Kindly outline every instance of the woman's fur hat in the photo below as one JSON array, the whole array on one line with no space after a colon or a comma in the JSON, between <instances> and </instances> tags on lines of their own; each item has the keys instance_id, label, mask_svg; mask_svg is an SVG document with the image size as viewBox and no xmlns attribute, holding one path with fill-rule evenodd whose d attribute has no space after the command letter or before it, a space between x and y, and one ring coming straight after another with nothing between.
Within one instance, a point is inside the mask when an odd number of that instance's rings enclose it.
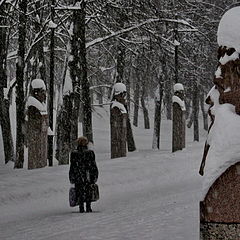
<instances>
[{"instance_id":1,"label":"woman's fur hat","mask_svg":"<svg viewBox=\"0 0 240 240\"><path fill-rule=\"evenodd\" d=\"M77 139L77 142L78 146L87 146L88 144L88 139L84 136L80 137Z\"/></svg>"}]
</instances>

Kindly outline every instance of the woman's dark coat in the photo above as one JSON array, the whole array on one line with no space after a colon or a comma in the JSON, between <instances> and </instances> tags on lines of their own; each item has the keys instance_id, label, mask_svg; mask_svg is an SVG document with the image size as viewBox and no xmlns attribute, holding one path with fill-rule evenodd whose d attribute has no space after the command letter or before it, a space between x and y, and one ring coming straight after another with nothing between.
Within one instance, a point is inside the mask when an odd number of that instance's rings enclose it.
<instances>
[{"instance_id":1,"label":"woman's dark coat","mask_svg":"<svg viewBox=\"0 0 240 240\"><path fill-rule=\"evenodd\" d=\"M98 178L98 170L95 159L95 155L93 151L86 148L78 148L78 149L72 152L70 158L70 164L69 177L70 183L75 184L75 187L77 191L79 191L80 197L80 201L88 201L84 195L86 195L86 193L88 186L96 182Z\"/></svg>"}]
</instances>

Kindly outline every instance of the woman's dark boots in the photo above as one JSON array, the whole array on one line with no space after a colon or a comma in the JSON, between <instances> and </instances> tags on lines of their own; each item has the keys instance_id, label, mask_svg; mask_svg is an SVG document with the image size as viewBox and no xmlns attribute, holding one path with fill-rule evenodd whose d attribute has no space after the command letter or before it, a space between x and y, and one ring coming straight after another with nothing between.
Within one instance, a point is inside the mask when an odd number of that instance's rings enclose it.
<instances>
[{"instance_id":1,"label":"woman's dark boots","mask_svg":"<svg viewBox=\"0 0 240 240\"><path fill-rule=\"evenodd\" d=\"M92 212L91 206L91 202L86 202L86 212Z\"/></svg>"},{"instance_id":2,"label":"woman's dark boots","mask_svg":"<svg viewBox=\"0 0 240 240\"><path fill-rule=\"evenodd\" d=\"M92 212L91 206L91 202L87 202L86 205L86 212ZM80 203L79 206L79 211L80 213L84 213L85 212L84 209L84 203Z\"/></svg>"}]
</instances>

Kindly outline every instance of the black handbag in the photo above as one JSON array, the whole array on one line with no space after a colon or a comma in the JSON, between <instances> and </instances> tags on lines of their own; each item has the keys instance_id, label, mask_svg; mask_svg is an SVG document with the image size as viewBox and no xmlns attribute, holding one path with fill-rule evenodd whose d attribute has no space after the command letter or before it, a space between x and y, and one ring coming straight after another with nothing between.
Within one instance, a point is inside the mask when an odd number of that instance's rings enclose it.
<instances>
[{"instance_id":1,"label":"black handbag","mask_svg":"<svg viewBox=\"0 0 240 240\"><path fill-rule=\"evenodd\" d=\"M79 201L77 196L75 187L70 187L69 192L69 203L70 207L75 207L75 206L79 205Z\"/></svg>"},{"instance_id":2,"label":"black handbag","mask_svg":"<svg viewBox=\"0 0 240 240\"><path fill-rule=\"evenodd\" d=\"M91 202L93 202L99 200L99 188L97 184L95 182L94 184L90 184L88 187L88 195Z\"/></svg>"}]
</instances>

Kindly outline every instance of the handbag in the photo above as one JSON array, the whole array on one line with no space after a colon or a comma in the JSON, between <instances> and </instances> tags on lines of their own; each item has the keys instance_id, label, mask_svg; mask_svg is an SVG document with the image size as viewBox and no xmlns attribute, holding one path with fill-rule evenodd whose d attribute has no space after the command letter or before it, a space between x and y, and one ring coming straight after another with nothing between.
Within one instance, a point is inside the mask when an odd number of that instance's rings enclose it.
<instances>
[{"instance_id":1,"label":"handbag","mask_svg":"<svg viewBox=\"0 0 240 240\"><path fill-rule=\"evenodd\" d=\"M97 184L95 182L94 184L90 184L88 187L88 195L91 202L93 202L99 200L99 188Z\"/></svg>"},{"instance_id":2,"label":"handbag","mask_svg":"<svg viewBox=\"0 0 240 240\"><path fill-rule=\"evenodd\" d=\"M69 203L70 207L75 207L75 206L79 205L79 201L77 196L75 187L70 187L69 192Z\"/></svg>"}]
</instances>

